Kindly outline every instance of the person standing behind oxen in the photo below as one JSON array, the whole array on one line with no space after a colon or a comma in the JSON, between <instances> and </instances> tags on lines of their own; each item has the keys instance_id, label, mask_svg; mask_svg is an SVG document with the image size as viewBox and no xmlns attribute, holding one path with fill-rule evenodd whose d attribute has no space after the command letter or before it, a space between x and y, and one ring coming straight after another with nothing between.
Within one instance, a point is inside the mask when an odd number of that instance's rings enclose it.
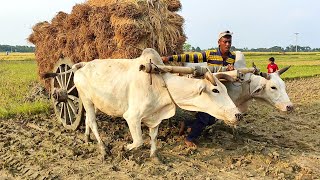
<instances>
[{"instance_id":1,"label":"person standing behind oxen","mask_svg":"<svg viewBox=\"0 0 320 180\"><path fill-rule=\"evenodd\" d=\"M207 66L226 66L226 70L231 71L229 70L234 70L235 54L232 52L230 50L232 43L232 33L229 31L224 31L219 33L218 40L218 49L212 50L208 50L198 53L187 53L178 55L174 55L166 57L161 57L164 62L172 61L179 62L183 62L198 63L207 62ZM201 134L205 127L214 124L216 121L216 119L210 115L206 113L201 112L197 112L196 116L196 120L192 123L188 124L188 121L182 121L180 130L178 134L182 135L186 126L191 128L191 129L185 140L185 144L189 147L196 147L195 141Z\"/></svg>"},{"instance_id":2,"label":"person standing behind oxen","mask_svg":"<svg viewBox=\"0 0 320 180\"><path fill-rule=\"evenodd\" d=\"M279 69L276 63L275 64L275 60L274 57L270 57L269 60L269 64L267 66L268 73L272 73L278 70L279 70Z\"/></svg>"}]
</instances>

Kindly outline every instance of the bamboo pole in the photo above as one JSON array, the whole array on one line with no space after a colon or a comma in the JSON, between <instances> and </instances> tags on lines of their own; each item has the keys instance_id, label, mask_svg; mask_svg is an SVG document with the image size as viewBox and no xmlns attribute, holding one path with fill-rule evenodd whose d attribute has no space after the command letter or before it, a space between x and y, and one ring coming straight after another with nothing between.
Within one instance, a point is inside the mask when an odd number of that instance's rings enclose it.
<instances>
[{"instance_id":1,"label":"bamboo pole","mask_svg":"<svg viewBox=\"0 0 320 180\"><path fill-rule=\"evenodd\" d=\"M190 67L176 66L156 65L151 63L147 63L145 64L140 65L139 69L140 71L144 71L147 73L162 73L167 72L172 73L187 74L191 74L196 77L201 76L203 76L208 70L208 68L211 72L214 71L213 75L224 74L228 75L235 79L242 79L245 73L253 73L257 71L257 69L253 67L251 68L239 68L235 70L230 71L226 71L226 68L224 67L221 68L204 66L198 66Z\"/></svg>"}]
</instances>

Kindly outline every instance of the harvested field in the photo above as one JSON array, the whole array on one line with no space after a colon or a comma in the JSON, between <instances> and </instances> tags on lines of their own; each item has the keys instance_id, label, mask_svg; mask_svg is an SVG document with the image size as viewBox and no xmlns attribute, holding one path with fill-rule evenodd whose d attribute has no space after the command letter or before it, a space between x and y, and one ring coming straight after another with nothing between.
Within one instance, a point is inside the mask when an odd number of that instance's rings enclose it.
<instances>
[{"instance_id":1,"label":"harvested field","mask_svg":"<svg viewBox=\"0 0 320 180\"><path fill-rule=\"evenodd\" d=\"M24 116L0 121L0 179L109 179L113 178L120 179L319 179L320 171L320 76L310 78L290 80L286 81L288 94L295 106L295 111L289 114L280 113L273 108L259 102L253 102L247 115L238 128L238 138L233 137L232 129L220 123L207 128L198 142L200 148L196 149L185 148L182 137L178 135L178 122L185 118L194 118L187 112L180 112L173 118L162 123L159 128L158 145L158 158L149 158L149 141L147 129L143 129L145 144L140 149L127 152L123 147L132 140L124 120L120 118L113 119L99 114L98 121L99 129L103 140L112 154L103 162L99 159L99 152L95 141L88 144L84 144L84 128L74 132L65 130L53 115L40 114L28 117Z\"/></svg>"}]
</instances>

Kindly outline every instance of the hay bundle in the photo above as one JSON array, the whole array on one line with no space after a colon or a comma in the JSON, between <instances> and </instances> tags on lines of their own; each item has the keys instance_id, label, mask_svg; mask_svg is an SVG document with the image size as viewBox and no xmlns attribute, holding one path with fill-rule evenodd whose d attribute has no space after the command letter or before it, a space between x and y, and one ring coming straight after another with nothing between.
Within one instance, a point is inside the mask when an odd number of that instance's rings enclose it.
<instances>
[{"instance_id":1,"label":"hay bundle","mask_svg":"<svg viewBox=\"0 0 320 180\"><path fill-rule=\"evenodd\" d=\"M70 14L60 12L52 19L51 23L47 22L40 22L33 27L33 32L28 38L31 43L35 44L36 48L36 57L38 65L38 74L52 71L54 64L62 57L68 57L75 63L83 61L90 61L97 58L134 58L139 57L143 49L150 47L155 49L163 56L182 52L183 45L186 38L183 31L183 27L184 19L175 12L181 8L180 0L159 0L154 8L148 6L145 0L124 0L120 2L116 0L88 0L85 4L76 4ZM49 82L45 82L46 87L49 88Z\"/></svg>"}]
</instances>

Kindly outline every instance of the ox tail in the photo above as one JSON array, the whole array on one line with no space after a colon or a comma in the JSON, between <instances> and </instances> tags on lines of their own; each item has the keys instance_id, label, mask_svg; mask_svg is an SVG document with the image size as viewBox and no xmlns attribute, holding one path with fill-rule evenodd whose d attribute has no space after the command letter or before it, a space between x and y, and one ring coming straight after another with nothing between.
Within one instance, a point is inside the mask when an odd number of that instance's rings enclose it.
<instances>
[{"instance_id":1,"label":"ox tail","mask_svg":"<svg viewBox=\"0 0 320 180\"><path fill-rule=\"evenodd\" d=\"M53 78L60 75L66 74L77 71L79 69L83 67L88 63L86 62L79 62L81 63L74 64L71 69L70 69L67 71L60 73L51 73L53 72L44 73L40 74L40 78L45 79L49 78Z\"/></svg>"}]
</instances>

